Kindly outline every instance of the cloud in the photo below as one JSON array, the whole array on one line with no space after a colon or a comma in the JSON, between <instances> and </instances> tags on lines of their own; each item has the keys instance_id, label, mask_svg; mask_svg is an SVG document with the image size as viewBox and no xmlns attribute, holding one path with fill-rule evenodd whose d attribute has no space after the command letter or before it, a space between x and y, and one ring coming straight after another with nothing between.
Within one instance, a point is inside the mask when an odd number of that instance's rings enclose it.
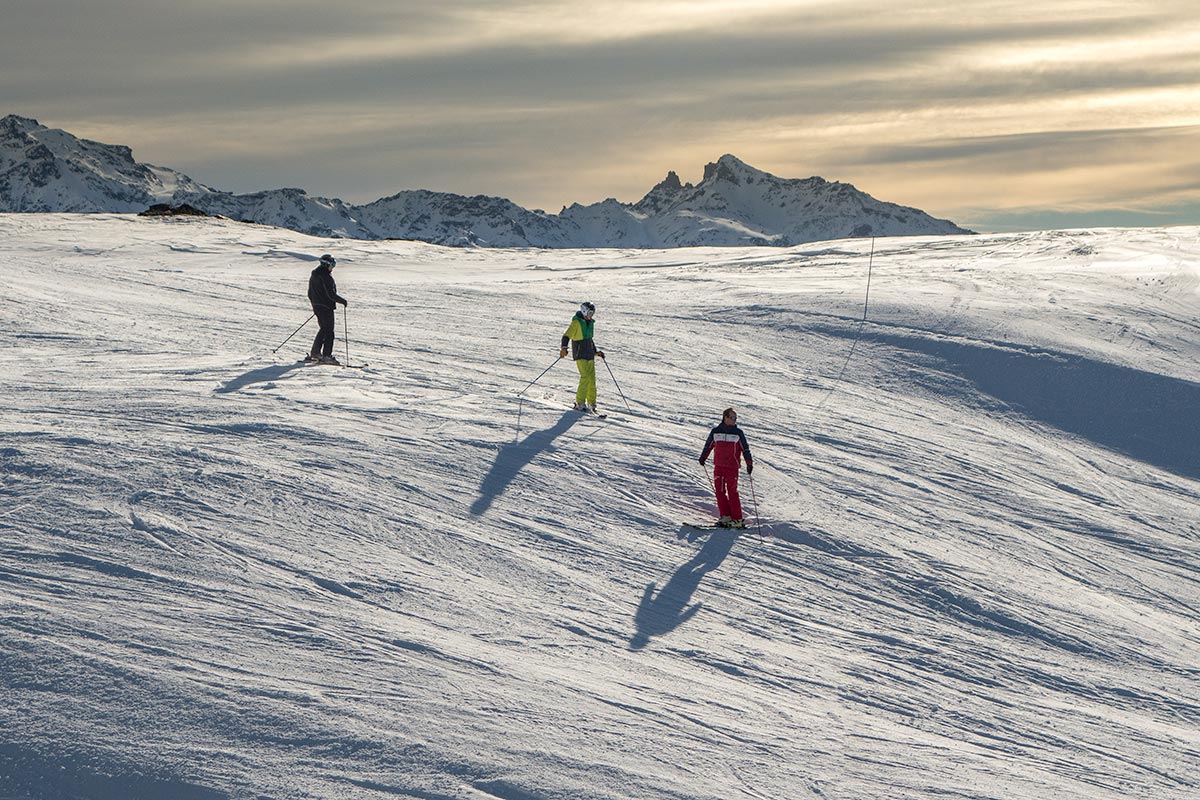
<instances>
[{"instance_id":1,"label":"cloud","mask_svg":"<svg viewBox=\"0 0 1200 800\"><path fill-rule=\"evenodd\" d=\"M945 163L968 161L972 163L999 166L1012 163L1014 159L1037 160L1047 167L1059 168L1096 165L1105 161L1117 160L1128 161L1130 149L1172 153L1173 158L1195 151L1200 138L1200 125L1196 126L1068 131L1045 131L997 136L987 136L942 140L920 144L882 148L860 154L858 161L862 163L931 162Z\"/></svg>"},{"instance_id":2,"label":"cloud","mask_svg":"<svg viewBox=\"0 0 1200 800\"><path fill-rule=\"evenodd\" d=\"M0 93L16 112L94 139L131 144L139 158L180 168L208 184L240 191L292 184L357 202L416 187L506 195L526 205L547 207L610 196L634 200L672 168L694 181L704 163L727 151L788 178L819 174L943 216L985 204L1005 173L1028 174L1033 166L1070 157L1100 175L1110 163L1151 142L1163 155L1140 155L1146 178L1127 175L1127 199L1161 197L1157 175L1171 159L1189 164L1179 143L1200 121L1200 78L1195 73L1200 31L1191 3L1052 0L1019 8L1003 1L971 3L785 2L778 0L571 3L456 0L441 2L211 2L170 8L148 0L87 4L9 0L0 39ZM1059 182L1034 180L1047 208L1079 200L1083 178L1060 168Z\"/></svg>"}]
</instances>

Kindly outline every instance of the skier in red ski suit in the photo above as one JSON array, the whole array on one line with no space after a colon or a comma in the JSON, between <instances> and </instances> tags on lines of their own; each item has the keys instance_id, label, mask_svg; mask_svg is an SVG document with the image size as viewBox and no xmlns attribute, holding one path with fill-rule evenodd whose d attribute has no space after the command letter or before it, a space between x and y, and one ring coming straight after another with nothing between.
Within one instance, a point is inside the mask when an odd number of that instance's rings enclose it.
<instances>
[{"instance_id":1,"label":"skier in red ski suit","mask_svg":"<svg viewBox=\"0 0 1200 800\"><path fill-rule=\"evenodd\" d=\"M732 407L723 412L721 424L711 430L699 459L700 465L705 465L709 452L714 454L714 485L720 518L717 526L741 529L745 527L738 487L738 480L741 461L745 457L747 474L753 474L753 461L745 435L736 424L737 415Z\"/></svg>"}]
</instances>

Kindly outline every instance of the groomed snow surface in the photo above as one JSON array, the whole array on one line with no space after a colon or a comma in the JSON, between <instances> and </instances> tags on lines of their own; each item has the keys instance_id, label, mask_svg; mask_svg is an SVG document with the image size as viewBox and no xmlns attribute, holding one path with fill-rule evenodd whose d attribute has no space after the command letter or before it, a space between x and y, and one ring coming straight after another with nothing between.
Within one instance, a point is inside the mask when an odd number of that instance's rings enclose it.
<instances>
[{"instance_id":1,"label":"groomed snow surface","mask_svg":"<svg viewBox=\"0 0 1200 800\"><path fill-rule=\"evenodd\" d=\"M1046 798L1197 798L1200 784L1200 228L877 239L838 242L788 248L621 251L455 250L404 242L333 241L219 220L152 220L121 216L0 215L5 302L0 305L0 798L472 798L476 800ZM753 480L741 479L751 530L703 532L685 526L715 517L709 484L695 457L726 405L736 405L757 462ZM369 365L361 370L300 365L316 322L271 353L308 315L306 279L320 253L333 252L349 314L338 313L338 356ZM555 361L560 335L580 300L596 302L603 420L571 413L575 368ZM515 395L548 366L523 403Z\"/></svg>"}]
</instances>

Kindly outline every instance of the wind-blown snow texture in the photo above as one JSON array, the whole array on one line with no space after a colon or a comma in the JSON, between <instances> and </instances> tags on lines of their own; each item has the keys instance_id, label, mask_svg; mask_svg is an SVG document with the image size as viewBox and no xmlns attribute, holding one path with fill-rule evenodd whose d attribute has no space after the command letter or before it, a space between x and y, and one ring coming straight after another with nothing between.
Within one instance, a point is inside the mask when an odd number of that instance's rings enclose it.
<instances>
[{"instance_id":1,"label":"wind-blown snow texture","mask_svg":"<svg viewBox=\"0 0 1200 800\"><path fill-rule=\"evenodd\" d=\"M309 196L304 190L292 188L237 195L208 188L177 172L134 162L129 148L81 140L64 131L46 128L33 120L11 115L0 120L0 212L138 212L152 203L187 203L212 214L277 226L313 235L365 239L409 239L454 246L574 248L587 247L653 248L691 246L791 245L811 241L847 237L970 233L950 222L934 218L916 209L882 202L848 184L830 183L820 178L782 179L749 166L729 154L708 165L699 185L682 184L673 172L636 204L624 204L612 199L586 206L574 204L556 215L525 209L504 198L409 190L359 207L340 200Z\"/></svg>"},{"instance_id":2,"label":"wind-blown snow texture","mask_svg":"<svg viewBox=\"0 0 1200 800\"><path fill-rule=\"evenodd\" d=\"M1200 791L1200 327L1197 323L1200 228L875 240L869 314L856 347L871 241L838 241L807 248L544 252L463 250L400 242L335 242L224 221L57 215L0 215L0 249L7 287L0 358L0 796L22 798L462 798L524 800L599 798L972 798L1195 798ZM695 457L720 408L736 403L758 464L743 490L756 531L700 533L682 524L712 519L714 503ZM600 369L605 422L564 411L575 381L570 362L554 365L522 404L513 395L555 359L560 334L581 299L597 302L597 337L632 412ZM337 326L365 371L300 365L312 325L274 356L269 352L310 313L302 297L314 255L338 256L337 284L351 304Z\"/></svg>"}]
</instances>

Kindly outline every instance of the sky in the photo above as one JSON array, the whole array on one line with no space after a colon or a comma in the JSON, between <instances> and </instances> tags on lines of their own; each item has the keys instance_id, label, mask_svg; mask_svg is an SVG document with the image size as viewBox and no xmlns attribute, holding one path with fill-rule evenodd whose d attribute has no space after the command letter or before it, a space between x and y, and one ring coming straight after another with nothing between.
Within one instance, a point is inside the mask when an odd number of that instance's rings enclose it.
<instances>
[{"instance_id":1,"label":"sky","mask_svg":"<svg viewBox=\"0 0 1200 800\"><path fill-rule=\"evenodd\" d=\"M790 2L759 0L638 1L442 0L437 3L384 0L218 0L170 5L150 0L5 0L0 39L0 114L19 114L82 137L132 147L135 159L176 169L211 187L238 192L293 186L360 204L410 188L503 196L529 208L557 211L571 202L636 201L671 170L696 183L705 165L726 153L782 178L825 177L980 231L1200 223L1200 18L1193 0L1122 1Z\"/></svg>"}]
</instances>

